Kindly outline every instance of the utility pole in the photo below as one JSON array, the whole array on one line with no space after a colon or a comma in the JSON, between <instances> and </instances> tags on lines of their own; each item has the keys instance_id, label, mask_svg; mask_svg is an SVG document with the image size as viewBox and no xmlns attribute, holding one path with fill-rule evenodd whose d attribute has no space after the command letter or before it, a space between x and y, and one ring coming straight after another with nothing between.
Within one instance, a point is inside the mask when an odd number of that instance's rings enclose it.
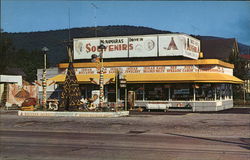
<instances>
[{"instance_id":1,"label":"utility pole","mask_svg":"<svg viewBox=\"0 0 250 160\"><path fill-rule=\"evenodd\" d=\"M47 63L46 61L47 57L46 55L49 50L47 47L43 47L42 50L42 51L44 55L44 66L42 80L42 87L43 89L42 102L43 109L46 110L47 108L46 103L47 99L47 95L46 90L47 86L46 71L46 63Z\"/></svg>"}]
</instances>

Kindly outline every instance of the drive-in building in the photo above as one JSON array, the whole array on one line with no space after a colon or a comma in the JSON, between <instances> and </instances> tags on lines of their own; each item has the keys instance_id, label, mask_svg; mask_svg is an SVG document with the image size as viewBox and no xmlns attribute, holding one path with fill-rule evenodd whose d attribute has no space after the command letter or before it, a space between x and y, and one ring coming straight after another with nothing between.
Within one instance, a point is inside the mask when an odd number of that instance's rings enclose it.
<instances>
[{"instance_id":1,"label":"drive-in building","mask_svg":"<svg viewBox=\"0 0 250 160\"><path fill-rule=\"evenodd\" d=\"M143 107L150 106L155 107L164 105L168 105L170 110L178 110L183 109L195 111L217 111L233 107L232 84L241 84L243 81L233 76L233 65L216 59L201 59L200 42L199 40L184 34L160 34L158 35L152 35L111 37L81 38L74 39L74 58L76 61L74 64L77 78L83 97L88 98L92 96L92 92L99 89L100 68L104 66L104 95L106 103L119 102L123 102L127 95L127 93L135 95L134 105L138 107ZM58 66L62 73L50 79L55 81L59 84L63 83L65 79L68 63L63 63ZM107 47L103 51L103 61L91 62L94 54L98 55L101 51L97 48L101 44ZM126 81L126 85L117 88L115 81L116 76Z\"/></svg>"}]
</instances>

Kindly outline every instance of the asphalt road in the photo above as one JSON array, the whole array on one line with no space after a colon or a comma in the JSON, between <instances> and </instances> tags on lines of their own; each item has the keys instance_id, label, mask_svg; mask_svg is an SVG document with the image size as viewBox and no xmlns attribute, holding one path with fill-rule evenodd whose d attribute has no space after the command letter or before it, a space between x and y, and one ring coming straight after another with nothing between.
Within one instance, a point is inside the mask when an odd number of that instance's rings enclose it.
<instances>
[{"instance_id":1,"label":"asphalt road","mask_svg":"<svg viewBox=\"0 0 250 160\"><path fill-rule=\"evenodd\" d=\"M106 133L80 133L58 132L47 132L25 131L1 131L1 159L6 160L20 159L21 160L39 160L43 159L50 160L66 160L70 159L75 160L79 159L94 160L106 159L109 160L131 159L139 160L141 159L146 160L167 159L171 160L174 159L197 160L229 160L233 159L238 160L242 159L246 160L250 158L249 145L249 139L229 138L207 138L168 133L162 134L147 134L143 132L129 132L124 134Z\"/></svg>"},{"instance_id":2,"label":"asphalt road","mask_svg":"<svg viewBox=\"0 0 250 160\"><path fill-rule=\"evenodd\" d=\"M0 112L0 159L3 160L98 160L250 160L250 114L246 112L204 113L165 113L161 112L155 113L135 113L128 117L110 118L91 118L69 117L33 117L17 116L16 112L9 111L7 112Z\"/></svg>"}]
</instances>

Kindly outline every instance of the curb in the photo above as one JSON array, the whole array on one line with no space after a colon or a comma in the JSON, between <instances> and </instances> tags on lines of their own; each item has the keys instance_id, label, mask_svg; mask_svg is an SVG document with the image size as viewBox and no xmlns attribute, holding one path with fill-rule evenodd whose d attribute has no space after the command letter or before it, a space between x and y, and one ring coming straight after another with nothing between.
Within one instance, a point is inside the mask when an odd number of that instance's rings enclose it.
<instances>
[{"instance_id":1,"label":"curb","mask_svg":"<svg viewBox=\"0 0 250 160\"><path fill-rule=\"evenodd\" d=\"M63 112L45 111L18 111L18 116L62 116L79 117L110 117L108 118L115 117L120 117L129 116L129 111L111 112Z\"/></svg>"}]
</instances>

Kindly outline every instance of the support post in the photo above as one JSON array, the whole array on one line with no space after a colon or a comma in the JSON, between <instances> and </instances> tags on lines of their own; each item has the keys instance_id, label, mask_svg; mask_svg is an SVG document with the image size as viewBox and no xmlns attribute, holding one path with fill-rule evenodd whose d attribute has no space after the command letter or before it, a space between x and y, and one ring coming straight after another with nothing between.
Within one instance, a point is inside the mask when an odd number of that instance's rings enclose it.
<instances>
[{"instance_id":1,"label":"support post","mask_svg":"<svg viewBox=\"0 0 250 160\"><path fill-rule=\"evenodd\" d=\"M127 86L125 89L125 111L127 111Z\"/></svg>"},{"instance_id":2,"label":"support post","mask_svg":"<svg viewBox=\"0 0 250 160\"><path fill-rule=\"evenodd\" d=\"M196 105L195 107L196 103L196 98L195 89L195 85L194 83L193 90L193 108L192 109L194 113L195 111L195 109Z\"/></svg>"},{"instance_id":3,"label":"support post","mask_svg":"<svg viewBox=\"0 0 250 160\"><path fill-rule=\"evenodd\" d=\"M117 111L118 105L118 83L119 77L118 79L119 73L118 69L116 69L115 79L116 85L116 98L115 111Z\"/></svg>"}]
</instances>

